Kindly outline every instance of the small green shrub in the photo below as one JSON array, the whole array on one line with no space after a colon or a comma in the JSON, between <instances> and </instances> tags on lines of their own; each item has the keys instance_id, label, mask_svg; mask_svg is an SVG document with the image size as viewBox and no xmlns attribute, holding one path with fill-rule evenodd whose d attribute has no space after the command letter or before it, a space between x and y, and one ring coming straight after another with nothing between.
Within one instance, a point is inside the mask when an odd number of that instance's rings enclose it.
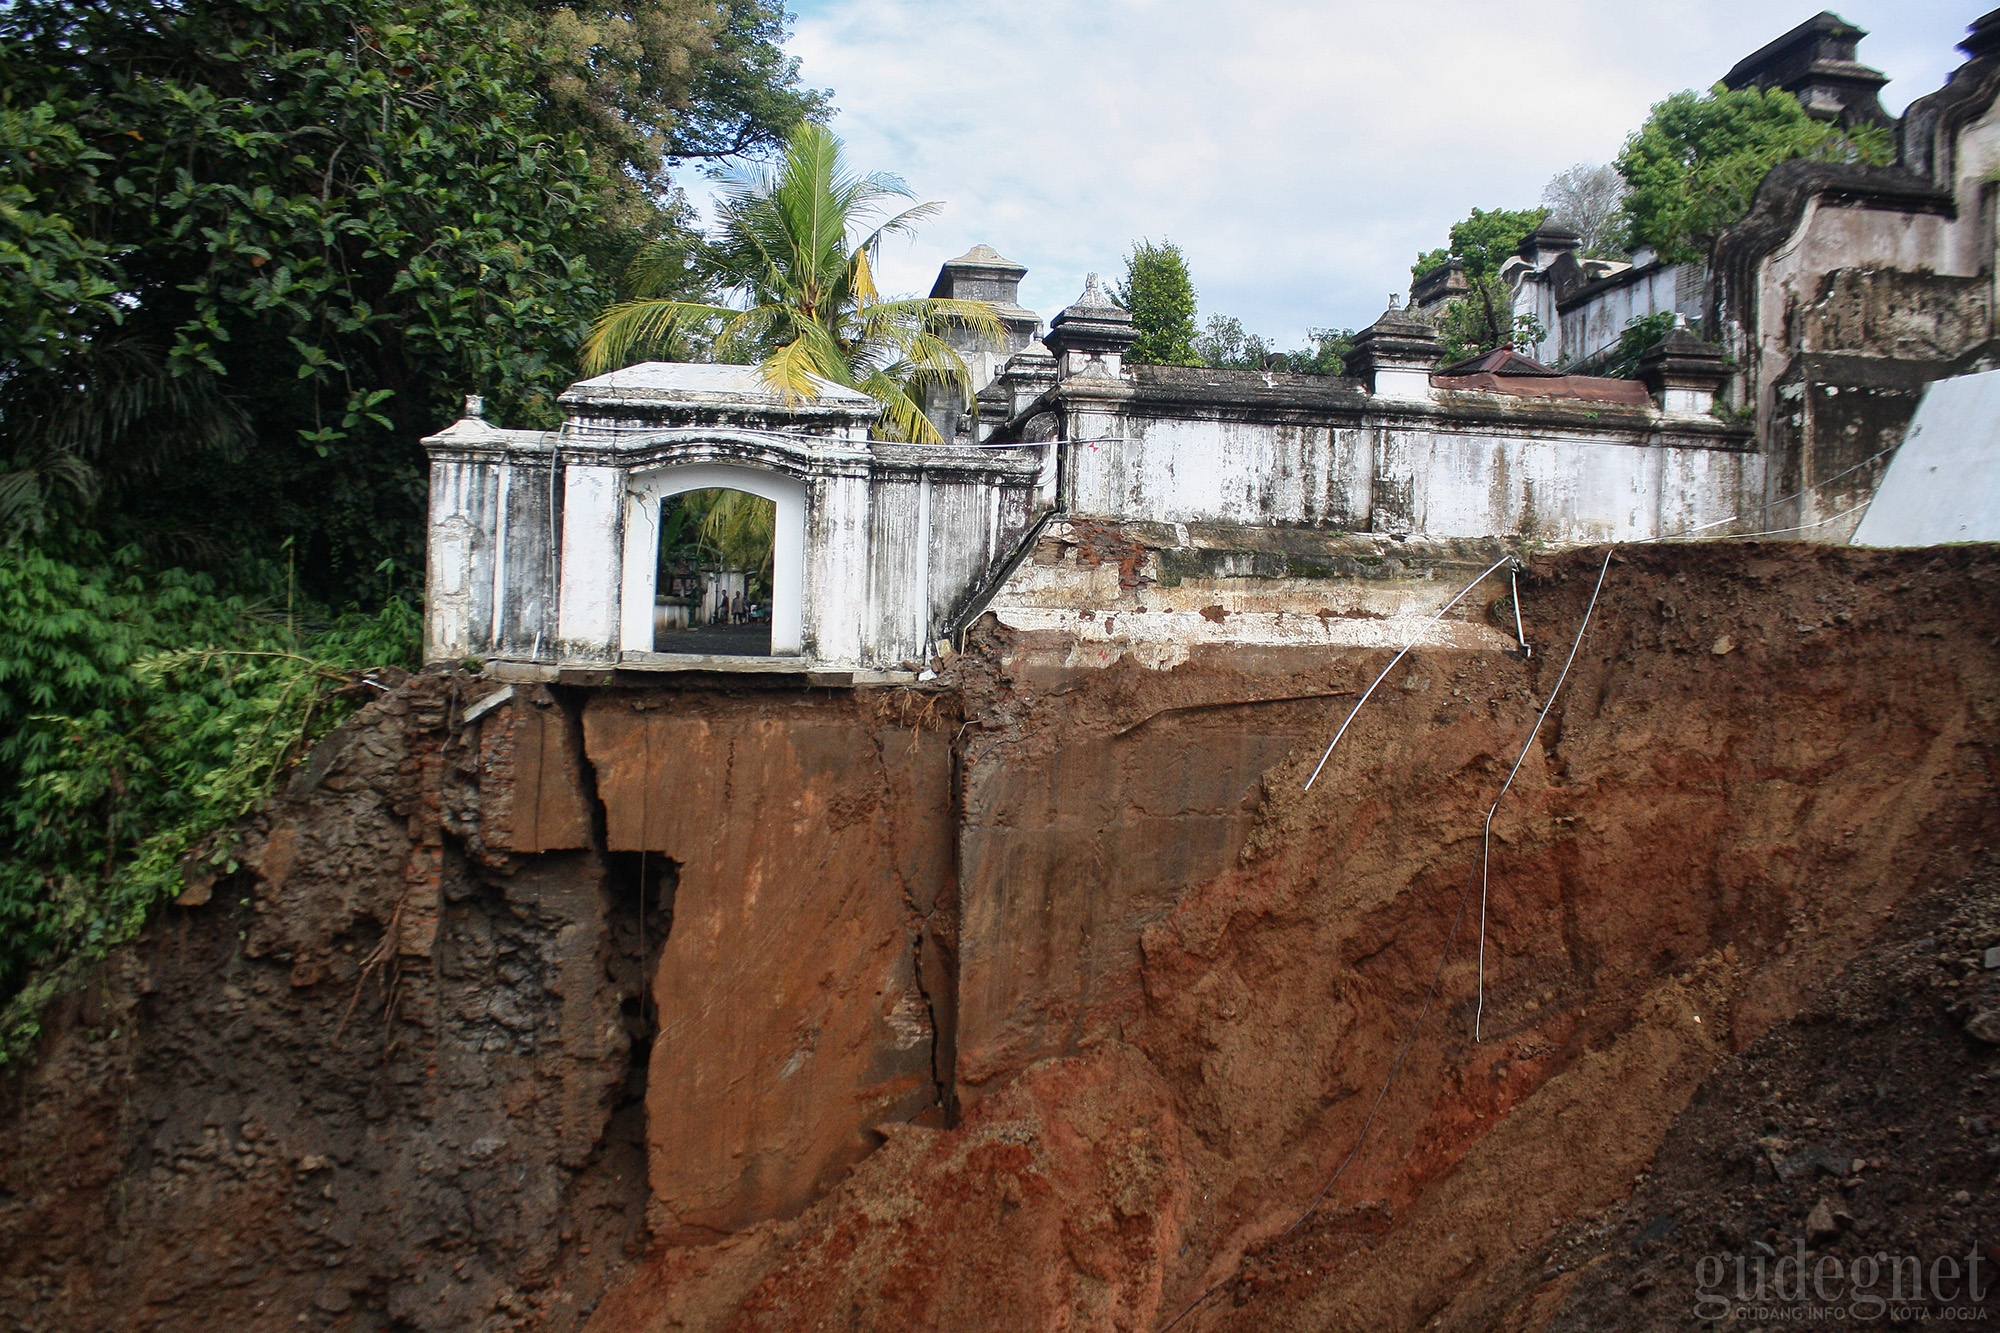
<instances>
[{"instance_id":1,"label":"small green shrub","mask_svg":"<svg viewBox=\"0 0 2000 1333\"><path fill-rule=\"evenodd\" d=\"M0 1065L20 1058L35 1036L45 1004L113 946L134 936L155 904L179 892L189 860L225 874L235 868L231 827L268 795L278 775L352 706L333 692L370 666L415 665L420 639L419 612L398 598L373 614L352 613L319 623L235 597L220 597L206 577L175 571L147 573L128 552L86 566L16 546L0 564L0 998Z\"/></svg>"},{"instance_id":2,"label":"small green shrub","mask_svg":"<svg viewBox=\"0 0 2000 1333\"><path fill-rule=\"evenodd\" d=\"M1633 318L1627 324L1602 373L1608 377L1631 378L1637 374L1640 360L1644 354L1661 341L1675 325L1675 311L1660 311L1652 314Z\"/></svg>"}]
</instances>

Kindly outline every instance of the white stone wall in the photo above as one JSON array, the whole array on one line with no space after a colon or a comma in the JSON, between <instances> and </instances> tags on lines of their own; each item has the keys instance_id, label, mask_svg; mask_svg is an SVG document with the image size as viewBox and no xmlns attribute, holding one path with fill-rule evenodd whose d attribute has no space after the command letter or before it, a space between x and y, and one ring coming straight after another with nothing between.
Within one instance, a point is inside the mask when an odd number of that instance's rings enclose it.
<instances>
[{"instance_id":1,"label":"white stone wall","mask_svg":"<svg viewBox=\"0 0 2000 1333\"><path fill-rule=\"evenodd\" d=\"M1672 420L1643 409L1616 406L1513 404L1494 412L1499 395L1452 394L1439 404L1409 405L1381 401L1379 411L1320 422L1133 415L1109 433L1095 412L1093 436L1076 431L1065 445L1065 511L1073 515L1157 522L1211 522L1450 537L1521 536L1557 543L1653 538L1754 511L1763 496L1763 458L1745 448L1743 433L1706 418Z\"/></svg>"},{"instance_id":2,"label":"white stone wall","mask_svg":"<svg viewBox=\"0 0 2000 1333\"><path fill-rule=\"evenodd\" d=\"M1702 317L1702 269L1693 265L1654 265L1613 275L1618 281L1558 316L1559 343L1549 358L1538 358L1565 369L1613 349L1633 320L1660 313L1677 311L1696 321Z\"/></svg>"},{"instance_id":3,"label":"white stone wall","mask_svg":"<svg viewBox=\"0 0 2000 1333\"><path fill-rule=\"evenodd\" d=\"M544 641L553 643L553 526L549 501L555 437L540 432L504 431L475 420L463 422L432 440L426 592L426 660L453 660L501 651L532 652Z\"/></svg>"},{"instance_id":4,"label":"white stone wall","mask_svg":"<svg viewBox=\"0 0 2000 1333\"><path fill-rule=\"evenodd\" d=\"M761 388L749 367L638 367L577 386L565 398L573 413L561 435L499 431L480 421L463 421L425 442L432 455L428 660L476 656L593 666L658 664L654 614L661 501L693 489L735 488L772 500L776 507L772 653L811 668L890 668L928 657L951 614L1030 527L1034 497L1051 445L923 446L869 441L874 402L831 388L812 404L786 406ZM554 542L548 497L559 494L560 542Z\"/></svg>"}]
</instances>

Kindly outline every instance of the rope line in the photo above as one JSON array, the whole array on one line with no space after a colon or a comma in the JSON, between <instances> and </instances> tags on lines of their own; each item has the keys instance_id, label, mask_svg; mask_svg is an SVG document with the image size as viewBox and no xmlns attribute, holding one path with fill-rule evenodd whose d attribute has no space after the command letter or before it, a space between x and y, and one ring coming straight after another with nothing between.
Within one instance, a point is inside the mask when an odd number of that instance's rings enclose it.
<instances>
[{"instance_id":1,"label":"rope line","mask_svg":"<svg viewBox=\"0 0 2000 1333\"><path fill-rule=\"evenodd\" d=\"M1430 628L1489 575L1515 558L1510 554L1495 562L1457 593L1453 598L1438 609L1382 670L1357 701L1333 737L1304 786L1308 793L1344 734L1360 710L1384 679Z\"/></svg>"},{"instance_id":2,"label":"rope line","mask_svg":"<svg viewBox=\"0 0 2000 1333\"><path fill-rule=\"evenodd\" d=\"M1900 441L1854 464L1793 493L1764 503L1749 511L1682 530L1646 538L1633 539L1632 544L1674 540L1744 519L1753 513L1765 513L1778 506L1803 497L1875 462L1900 448ZM1750 533L1725 534L1716 539L1753 539L1785 532L1802 531L1831 522L1866 507L1869 502L1865 502L1831 518L1803 526Z\"/></svg>"},{"instance_id":3,"label":"rope line","mask_svg":"<svg viewBox=\"0 0 2000 1333\"><path fill-rule=\"evenodd\" d=\"M1481 1040L1480 1022L1483 1016L1486 930L1490 857L1491 826L1498 807L1510 788L1549 713L1554 705L1583 641L1615 547L1608 547L1576 638L1556 682L1535 721L1500 791L1489 809L1484 825L1480 871L1480 917L1478 959L1478 1003L1475 1014L1474 1042Z\"/></svg>"},{"instance_id":4,"label":"rope line","mask_svg":"<svg viewBox=\"0 0 2000 1333\"><path fill-rule=\"evenodd\" d=\"M1836 522L1848 516L1868 508L1872 501L1871 499L1827 518L1798 526L1752 533L1724 534L1711 539L1719 541L1734 540L1752 540L1786 533L1807 531Z\"/></svg>"},{"instance_id":5,"label":"rope line","mask_svg":"<svg viewBox=\"0 0 2000 1333\"><path fill-rule=\"evenodd\" d=\"M1524 660L1532 657L1532 651L1526 639L1522 619L1518 586L1518 565L1509 568L1510 588L1510 598L1517 626L1517 638L1523 649Z\"/></svg>"}]
</instances>

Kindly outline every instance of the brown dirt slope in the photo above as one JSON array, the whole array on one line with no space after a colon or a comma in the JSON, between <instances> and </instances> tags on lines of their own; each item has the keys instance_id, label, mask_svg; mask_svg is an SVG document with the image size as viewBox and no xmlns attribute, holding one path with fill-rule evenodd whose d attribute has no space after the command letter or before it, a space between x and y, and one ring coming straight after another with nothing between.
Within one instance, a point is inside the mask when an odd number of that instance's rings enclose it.
<instances>
[{"instance_id":1,"label":"brown dirt slope","mask_svg":"<svg viewBox=\"0 0 2000 1333\"><path fill-rule=\"evenodd\" d=\"M1805 547L1720 545L1621 551L1569 682L1493 827L1483 1041L1474 1043L1477 906L1445 956L1453 915L1477 869L1480 826L1581 619L1601 553L1580 551L1534 564L1523 595L1534 659L1420 651L1397 670L1308 796L1302 783L1346 705L1389 654L1216 653L1169 672L1072 669L1064 643L996 634L964 670L959 1067L968 1120L912 1154L948 1162L1027 1086L1147 1065L1148 1077L1093 1081L1101 1101L1128 1087L1139 1150L1186 1173L1161 1202L1149 1259L1130 1258L1115 1300L1101 1302L1088 1259L1048 1249L1034 1280L1004 1267L965 1267L991 1234L983 1196L938 1191L923 1211L894 1205L917 1157L877 1156L801 1219L752 1227L721 1253L668 1249L605 1302L592 1329L1158 1328L1207 1291L1179 1327L1273 1330L1541 1327L1568 1292L1545 1261L1553 1237L1620 1201L1696 1090L1722 1062L1795 1013L1808 991L1867 945L1895 905L1927 885L1954 879L1993 835L2000 561L1990 549L1881 553ZM1106 1218L1100 1184L1082 1173L1023 1196L1012 1235L1058 1223L1094 1236ZM890 1275L929 1266L966 1292L951 1324L919 1311L878 1323ZM1353 1164L1302 1226L1286 1232L1353 1146L1444 955L1439 993Z\"/></svg>"},{"instance_id":2,"label":"brown dirt slope","mask_svg":"<svg viewBox=\"0 0 2000 1333\"><path fill-rule=\"evenodd\" d=\"M162 917L62 1019L0 1109L0 1328L663 1330L1158 1330L1192 1303L1181 1330L1537 1329L1592 1292L1569 1259L1625 1244L1621 1205L1702 1086L1795 1015L1934 885L1959 883L2000 833L2000 553L1725 544L1618 552L1575 668L1493 824L1480 1041L1472 1033L1479 992L1479 830L1584 614L1600 551L1533 561L1521 598L1535 656L1420 649L1395 670L1308 794L1303 778L1387 651L1207 650L1171 671L1077 665L1062 638L984 630L934 697L696 688L568 698L534 692L469 730L461 709L491 683L424 676L367 711L256 828L253 871ZM652 1180L714 1180L755 1209L646 1237ZM586 709L625 708L643 782L586 754ZM712 781L694 829L652 826L655 798ZM1809 1109L1768 1136L1805 1146L1830 1112ZM1981 924L1936 929L1957 971ZM1756 1219L1781 1238L1791 1221L1772 1192ZM1815 1085L1773 1087L1783 1102L1817 1106ZM680 1107L662 1070L707 1100Z\"/></svg>"},{"instance_id":3,"label":"brown dirt slope","mask_svg":"<svg viewBox=\"0 0 2000 1333\"><path fill-rule=\"evenodd\" d=\"M245 871L164 910L88 990L55 1012L37 1062L0 1088L0 1330L570 1328L641 1231L645 1200L642 1128L620 1007L638 987L634 913L619 911L615 869L589 850L513 860L480 847L474 738L456 723L468 694L492 687L455 676L422 676L367 707L330 738L249 831Z\"/></svg>"},{"instance_id":4,"label":"brown dirt slope","mask_svg":"<svg viewBox=\"0 0 2000 1333\"><path fill-rule=\"evenodd\" d=\"M2000 947L2000 865L1990 859L1965 881L1913 896L1888 921L1883 938L1820 988L1800 1013L1715 1071L1671 1130L1631 1195L1601 1217L1582 1219L1544 1255L1549 1268L1576 1277L1550 1333L1708 1326L1775 1327L1798 1323L1803 1310L1834 1326L1884 1322L2000 1326L2000 956L1988 968L1988 950Z\"/></svg>"}]
</instances>

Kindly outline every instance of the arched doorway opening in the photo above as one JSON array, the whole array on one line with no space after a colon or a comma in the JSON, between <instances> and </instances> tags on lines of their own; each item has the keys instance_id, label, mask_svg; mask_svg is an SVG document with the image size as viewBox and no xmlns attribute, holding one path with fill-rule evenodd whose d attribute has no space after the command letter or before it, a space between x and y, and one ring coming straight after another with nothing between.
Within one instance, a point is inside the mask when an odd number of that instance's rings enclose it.
<instances>
[{"instance_id":1,"label":"arched doorway opening","mask_svg":"<svg viewBox=\"0 0 2000 1333\"><path fill-rule=\"evenodd\" d=\"M658 651L730 656L770 654L776 503L738 489L711 489L679 492L661 503L658 571L656 577L654 649Z\"/></svg>"},{"instance_id":2,"label":"arched doorway opening","mask_svg":"<svg viewBox=\"0 0 2000 1333\"><path fill-rule=\"evenodd\" d=\"M740 465L703 463L668 466L632 475L628 486L621 605L623 650L723 655L797 654L803 651L805 484L796 478ZM698 633L660 628L683 613ZM763 625L752 626L747 617L753 596L758 597ZM660 597L669 599L664 615Z\"/></svg>"}]
</instances>

